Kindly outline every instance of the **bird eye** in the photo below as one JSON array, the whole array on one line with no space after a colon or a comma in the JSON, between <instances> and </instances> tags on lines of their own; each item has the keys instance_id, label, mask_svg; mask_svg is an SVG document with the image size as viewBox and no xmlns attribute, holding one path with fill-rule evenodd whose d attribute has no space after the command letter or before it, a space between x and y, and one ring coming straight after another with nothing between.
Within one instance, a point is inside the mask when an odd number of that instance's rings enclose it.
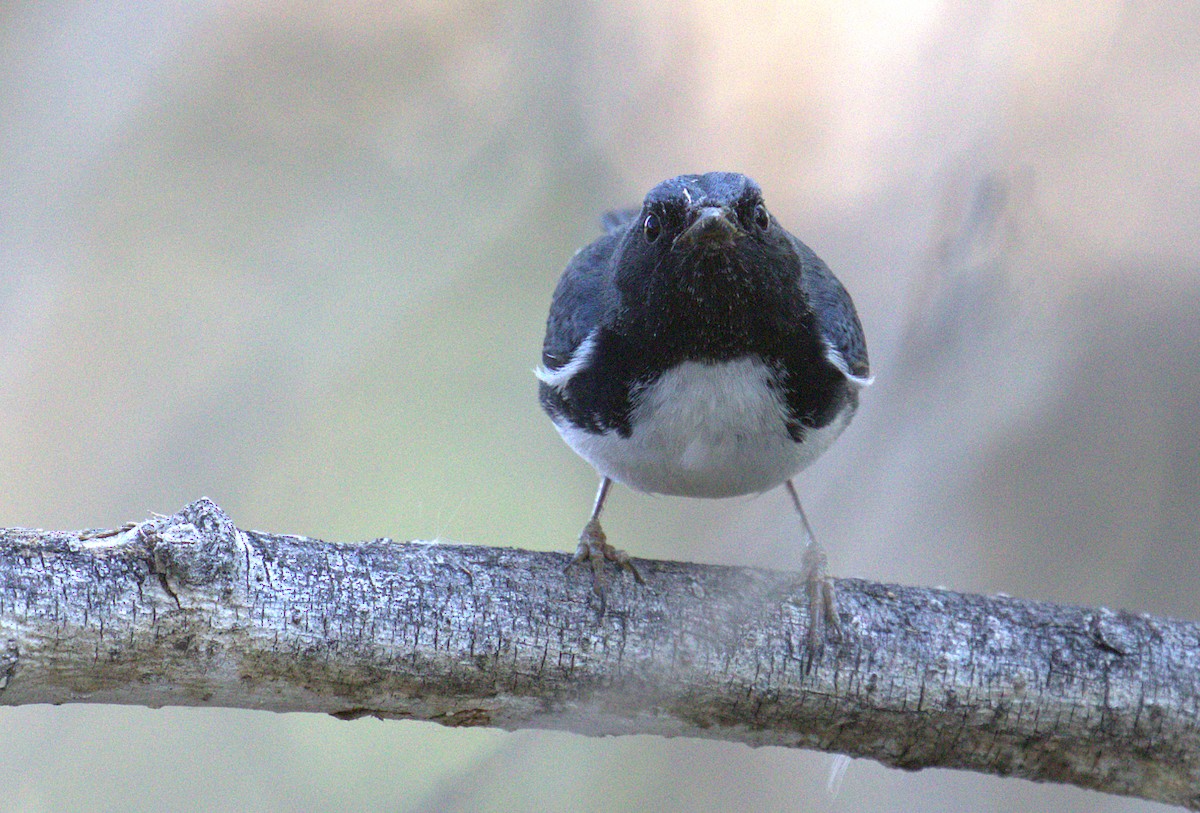
<instances>
[{"instance_id":1,"label":"bird eye","mask_svg":"<svg viewBox=\"0 0 1200 813\"><path fill-rule=\"evenodd\" d=\"M646 216L643 225L644 234L647 241L651 243L655 242L661 233L661 225L658 218L655 214L651 213Z\"/></svg>"},{"instance_id":2,"label":"bird eye","mask_svg":"<svg viewBox=\"0 0 1200 813\"><path fill-rule=\"evenodd\" d=\"M770 224L770 216L763 204L759 203L755 208L754 213L754 221L756 226L761 230L766 231Z\"/></svg>"}]
</instances>

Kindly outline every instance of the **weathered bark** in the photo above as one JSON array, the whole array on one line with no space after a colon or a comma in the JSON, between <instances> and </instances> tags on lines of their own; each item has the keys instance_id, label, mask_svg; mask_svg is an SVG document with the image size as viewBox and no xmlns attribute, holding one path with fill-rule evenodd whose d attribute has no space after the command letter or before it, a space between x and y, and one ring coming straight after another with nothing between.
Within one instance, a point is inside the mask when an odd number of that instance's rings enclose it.
<instances>
[{"instance_id":1,"label":"weathered bark","mask_svg":"<svg viewBox=\"0 0 1200 813\"><path fill-rule=\"evenodd\" d=\"M838 580L842 632L807 673L803 662L807 607L802 577L793 573L639 560L644 588L624 574L610 576L606 607L592 593L587 569L565 572L566 554L383 540L349 545L239 530L215 504L202 499L179 512L109 536L14 529L0 531L0 704L95 702L146 705L200 705L432 720L448 725L555 728L590 734L646 733L701 737L842 752L909 769L940 766L1064 783L1200 808L1200 624L1012 599Z\"/></svg>"}]
</instances>

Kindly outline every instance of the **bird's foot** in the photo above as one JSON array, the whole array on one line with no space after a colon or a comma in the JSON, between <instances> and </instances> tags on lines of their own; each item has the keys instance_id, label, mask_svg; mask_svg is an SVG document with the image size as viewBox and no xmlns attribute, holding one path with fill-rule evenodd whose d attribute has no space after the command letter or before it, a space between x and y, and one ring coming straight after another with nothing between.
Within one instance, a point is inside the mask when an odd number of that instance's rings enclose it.
<instances>
[{"instance_id":1,"label":"bird's foot","mask_svg":"<svg viewBox=\"0 0 1200 813\"><path fill-rule=\"evenodd\" d=\"M609 544L597 518L592 518L585 526L580 536L578 547L567 568L584 561L589 561L593 578L593 592L603 598L604 594L604 561L612 562L631 573L637 582L644 585L645 581L627 553Z\"/></svg>"},{"instance_id":2,"label":"bird's foot","mask_svg":"<svg viewBox=\"0 0 1200 813\"><path fill-rule=\"evenodd\" d=\"M810 539L803 556L802 570L805 580L809 620L804 670L807 674L821 655L827 634L831 633L840 639L842 630L837 611L837 602L834 584L827 572L827 556L815 539Z\"/></svg>"}]
</instances>

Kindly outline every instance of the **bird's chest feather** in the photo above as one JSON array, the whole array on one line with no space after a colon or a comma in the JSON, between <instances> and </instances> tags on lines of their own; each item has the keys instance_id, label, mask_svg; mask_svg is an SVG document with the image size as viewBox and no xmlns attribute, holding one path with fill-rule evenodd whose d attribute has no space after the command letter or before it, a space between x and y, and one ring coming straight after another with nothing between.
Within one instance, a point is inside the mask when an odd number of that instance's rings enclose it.
<instances>
[{"instance_id":1,"label":"bird's chest feather","mask_svg":"<svg viewBox=\"0 0 1200 813\"><path fill-rule=\"evenodd\" d=\"M799 443L787 433L787 405L775 383L773 369L759 360L743 357L721 362L686 361L672 367L651 382L636 387L631 394L631 432L625 437L615 431L593 433L567 425L558 426L566 441L603 474L639 490L686 496L726 497L768 490L791 478L823 451L844 427L848 415L806 435Z\"/></svg>"}]
</instances>

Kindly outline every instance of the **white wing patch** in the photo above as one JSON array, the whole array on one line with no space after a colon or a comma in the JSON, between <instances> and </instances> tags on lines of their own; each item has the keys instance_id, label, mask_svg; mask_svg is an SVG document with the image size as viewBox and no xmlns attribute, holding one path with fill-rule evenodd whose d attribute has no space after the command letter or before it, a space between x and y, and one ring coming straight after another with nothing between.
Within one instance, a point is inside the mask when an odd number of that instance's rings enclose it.
<instances>
[{"instance_id":1,"label":"white wing patch","mask_svg":"<svg viewBox=\"0 0 1200 813\"><path fill-rule=\"evenodd\" d=\"M842 373L851 384L861 389L873 384L874 376L865 377L856 375L852 373L844 357L840 351L827 341L823 341L826 353L826 358L838 371Z\"/></svg>"},{"instance_id":2,"label":"white wing patch","mask_svg":"<svg viewBox=\"0 0 1200 813\"><path fill-rule=\"evenodd\" d=\"M597 339L598 328L592 330L576 348L569 361L561 367L555 370L548 370L543 364L534 370L534 374L539 381L553 388L560 390L564 388L577 373L583 369L590 363Z\"/></svg>"}]
</instances>

